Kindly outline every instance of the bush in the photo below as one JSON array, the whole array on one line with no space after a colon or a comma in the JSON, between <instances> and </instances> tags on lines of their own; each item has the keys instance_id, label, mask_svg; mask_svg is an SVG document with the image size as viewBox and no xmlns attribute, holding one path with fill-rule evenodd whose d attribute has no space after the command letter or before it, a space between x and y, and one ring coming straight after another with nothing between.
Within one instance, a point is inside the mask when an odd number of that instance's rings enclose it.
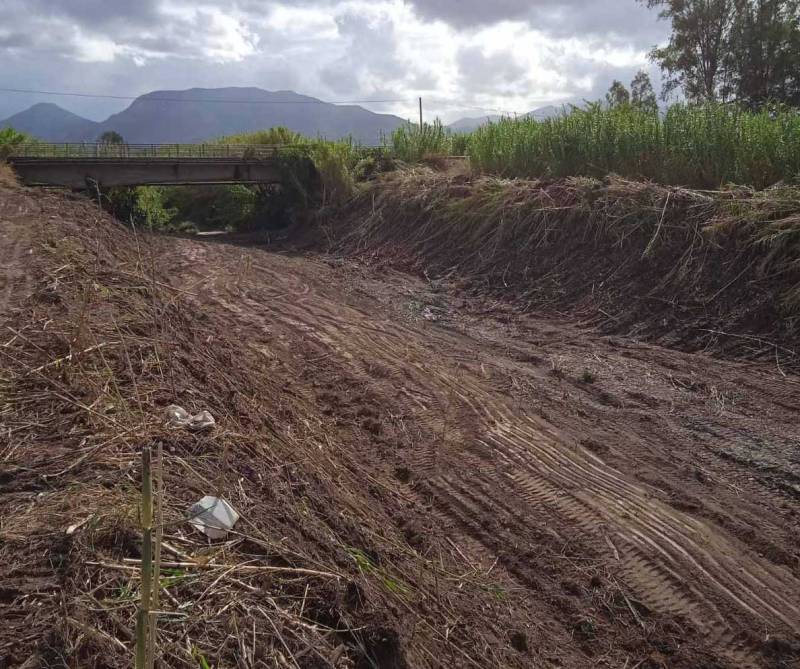
<instances>
[{"instance_id":1,"label":"bush","mask_svg":"<svg viewBox=\"0 0 800 669\"><path fill-rule=\"evenodd\" d=\"M124 187L110 188L104 193L105 201L112 212L121 221L153 230L167 230L178 212L175 208L166 206L165 201L166 194L168 189L157 186L140 186L138 187Z\"/></svg>"},{"instance_id":2,"label":"bush","mask_svg":"<svg viewBox=\"0 0 800 669\"><path fill-rule=\"evenodd\" d=\"M0 160L4 160L10 156L16 148L24 144L32 143L36 143L35 139L29 135L15 130L12 128L9 127L0 129Z\"/></svg>"}]
</instances>

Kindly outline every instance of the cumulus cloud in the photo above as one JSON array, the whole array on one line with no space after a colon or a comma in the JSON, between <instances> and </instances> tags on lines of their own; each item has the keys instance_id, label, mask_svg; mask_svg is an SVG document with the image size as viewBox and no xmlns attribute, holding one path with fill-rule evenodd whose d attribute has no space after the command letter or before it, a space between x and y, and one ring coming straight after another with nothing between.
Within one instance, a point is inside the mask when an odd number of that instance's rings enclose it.
<instances>
[{"instance_id":1,"label":"cumulus cloud","mask_svg":"<svg viewBox=\"0 0 800 669\"><path fill-rule=\"evenodd\" d=\"M613 76L624 78L647 64L646 51L664 37L665 26L636 0L594 0L163 0L0 0L0 56L4 65L0 86L130 95L166 88L258 86L272 90L291 89L328 100L398 99L406 102L365 106L407 117L413 115L416 96L423 95L428 112L452 120L453 115L472 107L526 111L536 106L593 96L608 87ZM118 101L7 95L0 95L0 119L44 99L95 119L119 110L126 103Z\"/></svg>"},{"instance_id":2,"label":"cumulus cloud","mask_svg":"<svg viewBox=\"0 0 800 669\"><path fill-rule=\"evenodd\" d=\"M372 91L383 88L403 79L406 69L397 54L397 38L393 21L386 15L370 17L360 13L348 11L336 17L335 21L338 29L338 35L342 42L338 49L343 54L321 70L322 81L328 85L335 93L343 95L357 95L363 91Z\"/></svg>"}]
</instances>

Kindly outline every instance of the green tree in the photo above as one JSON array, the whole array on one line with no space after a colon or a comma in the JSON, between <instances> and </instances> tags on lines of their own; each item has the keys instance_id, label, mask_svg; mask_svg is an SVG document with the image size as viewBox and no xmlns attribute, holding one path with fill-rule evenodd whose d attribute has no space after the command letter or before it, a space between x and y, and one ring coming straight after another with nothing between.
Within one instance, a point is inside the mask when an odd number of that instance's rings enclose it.
<instances>
[{"instance_id":1,"label":"green tree","mask_svg":"<svg viewBox=\"0 0 800 669\"><path fill-rule=\"evenodd\" d=\"M727 96L751 107L759 107L771 101L777 101L795 105L800 104L800 0L735 0L736 12L731 28L725 62L728 73L725 91Z\"/></svg>"},{"instance_id":2,"label":"green tree","mask_svg":"<svg viewBox=\"0 0 800 669\"><path fill-rule=\"evenodd\" d=\"M99 142L103 144L124 144L124 139L118 132L111 130L104 132L99 138Z\"/></svg>"},{"instance_id":3,"label":"green tree","mask_svg":"<svg viewBox=\"0 0 800 669\"><path fill-rule=\"evenodd\" d=\"M630 93L623 83L618 80L614 80L606 96L606 104L611 108L629 104L631 100Z\"/></svg>"},{"instance_id":4,"label":"green tree","mask_svg":"<svg viewBox=\"0 0 800 669\"><path fill-rule=\"evenodd\" d=\"M728 40L734 17L736 0L642 0L651 8L661 8L660 18L671 22L672 34L666 46L654 49L650 58L659 64L665 76L665 81L662 94L665 98L674 90L681 89L688 100L695 102L718 100L725 89L724 82L724 62L728 47Z\"/></svg>"},{"instance_id":5,"label":"green tree","mask_svg":"<svg viewBox=\"0 0 800 669\"><path fill-rule=\"evenodd\" d=\"M166 188L158 186L138 186L136 187L115 187L107 190L104 201L115 216L123 222L145 227L154 230L161 230L167 228L177 214L177 210L165 205Z\"/></svg>"},{"instance_id":6,"label":"green tree","mask_svg":"<svg viewBox=\"0 0 800 669\"><path fill-rule=\"evenodd\" d=\"M631 103L637 108L645 111L656 112L658 108L656 96L648 73L641 69L634 77L631 83Z\"/></svg>"},{"instance_id":7,"label":"green tree","mask_svg":"<svg viewBox=\"0 0 800 669\"><path fill-rule=\"evenodd\" d=\"M658 63L666 76L664 96L680 88L689 101L737 101L754 108L773 102L800 105L800 0L640 0L650 7L661 7L660 17L671 22L672 34L667 45L651 51L651 58Z\"/></svg>"}]
</instances>

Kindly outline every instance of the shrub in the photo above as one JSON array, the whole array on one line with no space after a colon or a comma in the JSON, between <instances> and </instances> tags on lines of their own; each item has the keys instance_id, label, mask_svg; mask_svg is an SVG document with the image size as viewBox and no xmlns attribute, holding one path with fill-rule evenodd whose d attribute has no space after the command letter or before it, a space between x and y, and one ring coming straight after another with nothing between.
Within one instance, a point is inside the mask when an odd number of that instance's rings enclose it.
<instances>
[{"instance_id":1,"label":"shrub","mask_svg":"<svg viewBox=\"0 0 800 669\"><path fill-rule=\"evenodd\" d=\"M114 215L124 222L154 230L166 230L177 214L177 209L166 206L165 201L166 194L168 189L157 186L139 186L137 187L120 187L108 189L105 195L105 201Z\"/></svg>"},{"instance_id":2,"label":"shrub","mask_svg":"<svg viewBox=\"0 0 800 669\"><path fill-rule=\"evenodd\" d=\"M36 143L35 139L25 133L19 132L12 128L9 127L0 129L0 160L4 160L9 157L14 150L21 145L29 143Z\"/></svg>"}]
</instances>

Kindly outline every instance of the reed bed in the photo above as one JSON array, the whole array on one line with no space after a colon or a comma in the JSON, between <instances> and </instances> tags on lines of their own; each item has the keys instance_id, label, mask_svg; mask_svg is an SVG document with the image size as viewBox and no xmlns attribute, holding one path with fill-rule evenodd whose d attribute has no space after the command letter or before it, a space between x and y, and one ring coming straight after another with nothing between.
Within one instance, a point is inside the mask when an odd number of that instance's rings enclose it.
<instances>
[{"instance_id":1,"label":"reed bed","mask_svg":"<svg viewBox=\"0 0 800 669\"><path fill-rule=\"evenodd\" d=\"M506 119L480 127L469 139L468 152L473 168L482 173L527 178L581 176L602 177L610 174L696 188L717 188L732 183L764 188L782 181L793 181L800 173L800 115L794 110L749 112L732 106L715 105L695 106L675 105L662 115L627 106L609 109L593 105L540 122L530 118Z\"/></svg>"}]
</instances>

